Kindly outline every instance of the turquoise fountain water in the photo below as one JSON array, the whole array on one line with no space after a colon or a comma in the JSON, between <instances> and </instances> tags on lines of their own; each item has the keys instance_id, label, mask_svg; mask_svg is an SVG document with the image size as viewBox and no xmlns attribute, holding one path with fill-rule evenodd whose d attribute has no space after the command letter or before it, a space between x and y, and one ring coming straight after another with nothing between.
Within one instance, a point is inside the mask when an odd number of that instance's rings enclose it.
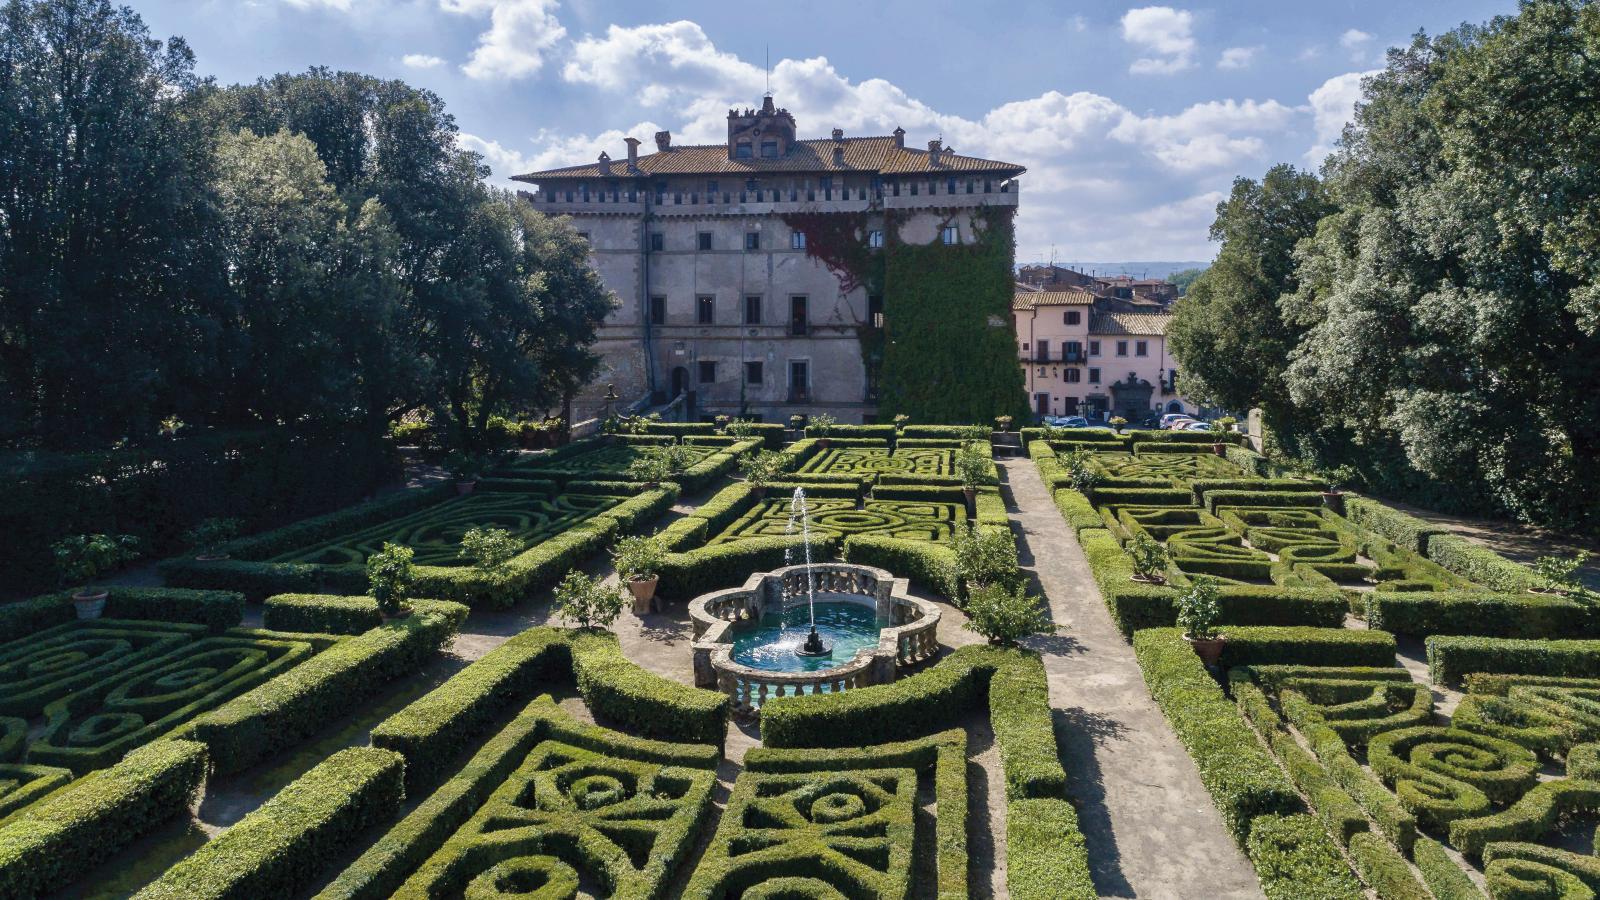
<instances>
[{"instance_id":1,"label":"turquoise fountain water","mask_svg":"<svg viewBox=\"0 0 1600 900\"><path fill-rule=\"evenodd\" d=\"M805 608L797 606L791 609L770 611L750 627L733 631L731 659L737 663L759 669L778 672L811 672L830 668L853 658L857 650L877 647L880 629L888 624L878 619L874 608L864 604L845 601L830 601L824 598ZM807 656L799 653L813 626L821 639L833 652L826 656Z\"/></svg>"}]
</instances>

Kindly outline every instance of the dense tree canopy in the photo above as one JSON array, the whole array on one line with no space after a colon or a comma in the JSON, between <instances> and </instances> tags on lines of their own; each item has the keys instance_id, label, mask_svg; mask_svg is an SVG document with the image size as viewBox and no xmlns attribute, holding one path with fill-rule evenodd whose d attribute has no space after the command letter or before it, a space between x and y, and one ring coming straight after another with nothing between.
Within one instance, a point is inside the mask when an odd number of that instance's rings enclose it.
<instances>
[{"instance_id":1,"label":"dense tree canopy","mask_svg":"<svg viewBox=\"0 0 1600 900\"><path fill-rule=\"evenodd\" d=\"M460 442L471 443L492 414L550 409L595 369L589 347L611 303L571 228L486 185L479 157L458 148L455 125L437 96L397 82L321 69L225 88L197 79L182 40L154 41L136 15L102 0L10 0L0 14L0 442L76 448L150 436L167 417L210 426L328 425L376 430L412 411L430 411Z\"/></svg>"},{"instance_id":2,"label":"dense tree canopy","mask_svg":"<svg viewBox=\"0 0 1600 900\"><path fill-rule=\"evenodd\" d=\"M1600 525L1600 212L1600 6L1576 0L1525 1L1516 14L1432 38L1419 36L1364 85L1364 99L1324 173L1327 195L1336 206L1298 246L1292 271L1268 275L1246 306L1265 321L1233 322L1245 364L1268 359L1285 392L1268 382L1252 397L1205 354L1230 352L1220 333L1221 317L1191 311L1173 342L1184 365L1226 402L1259 402L1290 448L1320 463L1358 462L1384 487L1449 480L1459 498L1478 497L1525 520L1593 529ZM1223 230L1223 258L1241 237ZM1240 256L1259 252L1247 234ZM1276 316L1262 298L1278 294Z\"/></svg>"}]
</instances>

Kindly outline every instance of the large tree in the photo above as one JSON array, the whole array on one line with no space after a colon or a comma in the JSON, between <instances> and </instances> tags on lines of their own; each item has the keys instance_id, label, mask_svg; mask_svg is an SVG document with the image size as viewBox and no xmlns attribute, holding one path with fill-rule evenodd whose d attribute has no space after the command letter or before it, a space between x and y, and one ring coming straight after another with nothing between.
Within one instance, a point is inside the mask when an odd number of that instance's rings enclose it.
<instances>
[{"instance_id":1,"label":"large tree","mask_svg":"<svg viewBox=\"0 0 1600 900\"><path fill-rule=\"evenodd\" d=\"M1279 296L1294 285L1295 244L1315 231L1318 221L1334 209L1322 184L1315 175L1284 164L1271 168L1261 181L1236 178L1229 198L1218 205L1210 237L1222 244L1216 261L1196 278L1177 305L1168 336L1179 363L1183 392L1217 406L1241 410L1259 406L1280 423L1292 417L1292 405L1282 375L1301 331L1284 320L1278 309Z\"/></svg>"},{"instance_id":2,"label":"large tree","mask_svg":"<svg viewBox=\"0 0 1600 900\"><path fill-rule=\"evenodd\" d=\"M191 110L196 85L190 52L181 40L153 41L137 16L104 0L11 0L0 12L0 439L36 438L48 446L94 444L154 430L156 420L184 406L185 387L204 383L209 373L209 287L215 270L207 242L209 145Z\"/></svg>"},{"instance_id":3,"label":"large tree","mask_svg":"<svg viewBox=\"0 0 1600 900\"><path fill-rule=\"evenodd\" d=\"M1600 7L1575 0L1525 2L1518 13L1432 39L1420 36L1366 86L1366 100L1327 169L1330 188L1342 207L1303 248L1298 285L1287 285L1283 308L1289 320L1306 329L1285 377L1295 404L1372 443L1397 442L1410 465L1425 475L1478 486L1501 507L1529 520L1594 528L1600 521L1600 280L1595 249L1600 221Z\"/></svg>"}]
</instances>

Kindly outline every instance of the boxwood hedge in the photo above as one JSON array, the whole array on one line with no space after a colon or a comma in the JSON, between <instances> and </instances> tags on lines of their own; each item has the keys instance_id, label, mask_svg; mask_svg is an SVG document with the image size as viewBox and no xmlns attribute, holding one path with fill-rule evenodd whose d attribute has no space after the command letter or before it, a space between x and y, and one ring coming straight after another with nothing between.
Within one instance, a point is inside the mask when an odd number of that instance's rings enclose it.
<instances>
[{"instance_id":1,"label":"boxwood hedge","mask_svg":"<svg viewBox=\"0 0 1600 900\"><path fill-rule=\"evenodd\" d=\"M238 592L222 590L198 590L169 587L151 588L116 586L107 589L106 605L102 613L103 618L196 623L205 625L212 633L220 633L241 623L245 596ZM76 616L69 592L61 592L0 605L0 643L5 643L34 632L75 620Z\"/></svg>"},{"instance_id":2,"label":"boxwood hedge","mask_svg":"<svg viewBox=\"0 0 1600 900\"><path fill-rule=\"evenodd\" d=\"M1309 815L1261 816L1250 831L1247 852L1260 878L1262 889L1269 900L1363 900L1367 896L1332 840L1317 819Z\"/></svg>"},{"instance_id":3,"label":"boxwood hedge","mask_svg":"<svg viewBox=\"0 0 1600 900\"><path fill-rule=\"evenodd\" d=\"M300 894L370 826L392 820L399 814L404 798L402 756L374 747L353 747L334 753L216 838L197 849L136 895L136 900L246 900L263 897L286 897Z\"/></svg>"},{"instance_id":4,"label":"boxwood hedge","mask_svg":"<svg viewBox=\"0 0 1600 900\"><path fill-rule=\"evenodd\" d=\"M1435 635L1427 639L1426 646L1431 678L1435 684L1452 684L1460 681L1466 674L1478 672L1591 678L1600 677L1600 640L1543 640Z\"/></svg>"},{"instance_id":5,"label":"boxwood hedge","mask_svg":"<svg viewBox=\"0 0 1600 900\"><path fill-rule=\"evenodd\" d=\"M1582 637L1600 634L1600 612L1589 605L1557 595L1537 595L1529 593L1479 593L1455 591L1375 592L1365 596L1368 625L1395 633L1424 637L1435 634L1470 635L1513 638Z\"/></svg>"},{"instance_id":6,"label":"boxwood hedge","mask_svg":"<svg viewBox=\"0 0 1600 900\"><path fill-rule=\"evenodd\" d=\"M1531 569L1513 562L1485 547L1453 534L1428 534L1425 555L1449 570L1485 587L1498 591L1519 592L1542 586L1541 582Z\"/></svg>"}]
</instances>

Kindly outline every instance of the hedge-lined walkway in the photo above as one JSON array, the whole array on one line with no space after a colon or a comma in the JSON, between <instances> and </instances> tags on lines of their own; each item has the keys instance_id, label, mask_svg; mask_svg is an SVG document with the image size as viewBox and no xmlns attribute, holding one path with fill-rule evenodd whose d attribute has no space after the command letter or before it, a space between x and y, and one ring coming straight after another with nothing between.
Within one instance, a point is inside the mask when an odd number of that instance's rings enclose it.
<instances>
[{"instance_id":1,"label":"hedge-lined walkway","mask_svg":"<svg viewBox=\"0 0 1600 900\"><path fill-rule=\"evenodd\" d=\"M1131 648L1114 625L1094 585L1086 559L1030 460L1018 457L998 460L1013 521L1017 523L1022 566L1048 601L1061 634L1030 643L1044 654L1052 707L1057 711L1057 737L1088 847L1091 870L1100 895L1110 897L1169 898L1193 897L1256 898L1262 895L1255 872L1229 836L1189 756L1150 697Z\"/></svg>"}]
</instances>

